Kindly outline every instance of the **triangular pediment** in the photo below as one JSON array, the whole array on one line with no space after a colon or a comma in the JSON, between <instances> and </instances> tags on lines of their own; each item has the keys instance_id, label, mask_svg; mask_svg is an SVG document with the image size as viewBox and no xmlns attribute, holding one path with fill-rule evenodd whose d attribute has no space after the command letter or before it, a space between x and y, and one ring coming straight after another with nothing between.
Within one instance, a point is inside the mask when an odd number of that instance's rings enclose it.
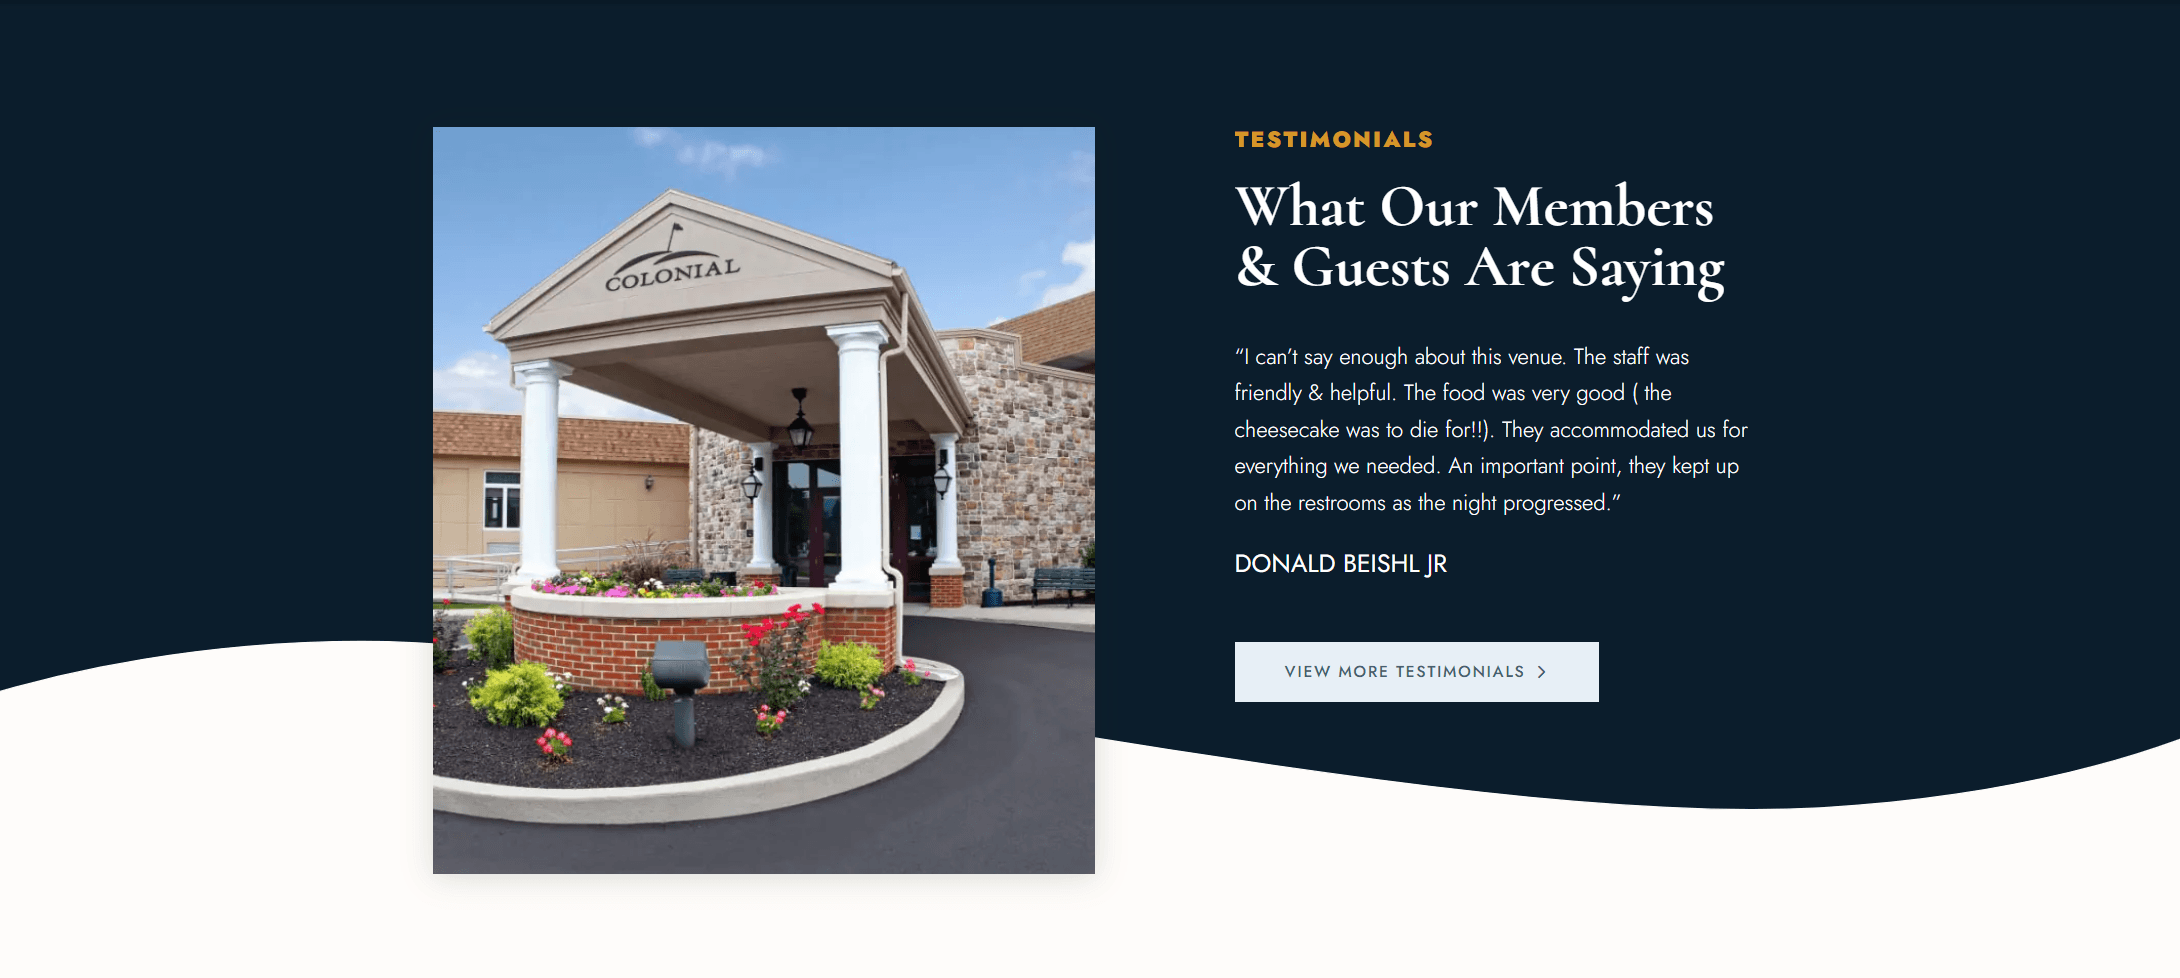
<instances>
[{"instance_id":1,"label":"triangular pediment","mask_svg":"<svg viewBox=\"0 0 2180 978\"><path fill-rule=\"evenodd\" d=\"M501 341L541 333L760 303L890 287L893 264L884 259L678 191L667 191L493 318L486 329Z\"/></svg>"}]
</instances>

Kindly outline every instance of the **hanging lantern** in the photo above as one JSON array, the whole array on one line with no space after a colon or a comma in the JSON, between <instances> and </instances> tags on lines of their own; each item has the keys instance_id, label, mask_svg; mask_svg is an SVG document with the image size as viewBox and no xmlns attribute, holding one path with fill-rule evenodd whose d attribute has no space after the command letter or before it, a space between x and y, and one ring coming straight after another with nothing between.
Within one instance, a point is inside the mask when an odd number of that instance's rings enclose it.
<instances>
[{"instance_id":1,"label":"hanging lantern","mask_svg":"<svg viewBox=\"0 0 2180 978\"><path fill-rule=\"evenodd\" d=\"M794 388L791 392L797 401L797 417L788 427L790 442L798 450L808 447L814 439L816 429L805 419L802 405L807 393L806 388Z\"/></svg>"}]
</instances>

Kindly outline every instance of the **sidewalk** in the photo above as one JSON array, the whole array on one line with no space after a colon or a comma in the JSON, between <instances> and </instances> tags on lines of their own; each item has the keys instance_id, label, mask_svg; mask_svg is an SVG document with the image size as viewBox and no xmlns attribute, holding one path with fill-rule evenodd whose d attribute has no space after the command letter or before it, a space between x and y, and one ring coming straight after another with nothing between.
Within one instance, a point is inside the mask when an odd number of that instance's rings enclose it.
<instances>
[{"instance_id":1,"label":"sidewalk","mask_svg":"<svg viewBox=\"0 0 2180 978\"><path fill-rule=\"evenodd\" d=\"M954 609L936 609L927 604L911 602L904 605L903 612L906 617L925 617L1024 625L1094 633L1095 604L1077 601L1072 609L1064 598L1058 600L1042 600L1034 607L1027 605L1008 605L997 608L985 608L973 605Z\"/></svg>"}]
</instances>

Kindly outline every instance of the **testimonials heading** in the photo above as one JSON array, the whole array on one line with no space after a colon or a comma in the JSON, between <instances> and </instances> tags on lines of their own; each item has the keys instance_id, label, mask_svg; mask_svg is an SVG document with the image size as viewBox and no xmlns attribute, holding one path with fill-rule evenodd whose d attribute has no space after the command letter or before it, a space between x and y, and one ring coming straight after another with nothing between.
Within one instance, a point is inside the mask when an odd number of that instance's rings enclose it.
<instances>
[{"instance_id":1,"label":"testimonials heading","mask_svg":"<svg viewBox=\"0 0 2180 978\"><path fill-rule=\"evenodd\" d=\"M1388 189L1368 214L1363 199L1313 201L1305 198L1300 181L1282 187L1235 187L1251 225L1278 226L1284 216L1289 226L1358 227L1378 219L1396 227L1471 227L1490 217L1492 226L1659 227L1710 227L1715 219L1712 200L1631 200L1627 182L1617 184L1617 196L1591 200L1543 200L1539 186L1519 195L1505 187L1497 187L1494 205L1487 213L1477 200L1432 200L1410 186ZM1619 301L1632 302L1645 284L1655 287L1694 287L1696 297L1705 304L1721 300L1726 290L1720 279L1724 260L1668 260L1662 247L1651 249L1651 256L1600 260L1596 246L1577 246L1570 255L1573 268L1562 269L1551 260L1500 260L1485 246L1463 280L1458 264L1422 257L1392 261L1335 260L1331 247L1315 244L1292 255L1291 281L1307 286L1368 286L1527 285L1544 288L1564 283L1579 287L1601 286L1624 291ZM1264 261L1264 249L1253 245L1244 249L1237 280L1244 286L1281 285L1280 261Z\"/></svg>"}]
</instances>

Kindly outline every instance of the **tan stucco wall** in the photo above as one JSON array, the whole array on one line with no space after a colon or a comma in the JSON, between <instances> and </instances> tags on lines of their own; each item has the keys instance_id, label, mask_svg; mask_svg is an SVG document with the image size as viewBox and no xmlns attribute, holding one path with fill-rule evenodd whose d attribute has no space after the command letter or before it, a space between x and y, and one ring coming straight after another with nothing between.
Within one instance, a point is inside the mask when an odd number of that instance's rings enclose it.
<instances>
[{"instance_id":1,"label":"tan stucco wall","mask_svg":"<svg viewBox=\"0 0 2180 978\"><path fill-rule=\"evenodd\" d=\"M686 466L665 464L562 461L559 472L559 549L610 546L649 537L660 542L688 537L689 481ZM517 459L435 457L433 461L432 551L434 555L482 554L491 543L520 543L520 529L488 530L483 527L484 472L489 471L520 471ZM647 491L642 484L646 475L653 476L655 486Z\"/></svg>"}]
</instances>

